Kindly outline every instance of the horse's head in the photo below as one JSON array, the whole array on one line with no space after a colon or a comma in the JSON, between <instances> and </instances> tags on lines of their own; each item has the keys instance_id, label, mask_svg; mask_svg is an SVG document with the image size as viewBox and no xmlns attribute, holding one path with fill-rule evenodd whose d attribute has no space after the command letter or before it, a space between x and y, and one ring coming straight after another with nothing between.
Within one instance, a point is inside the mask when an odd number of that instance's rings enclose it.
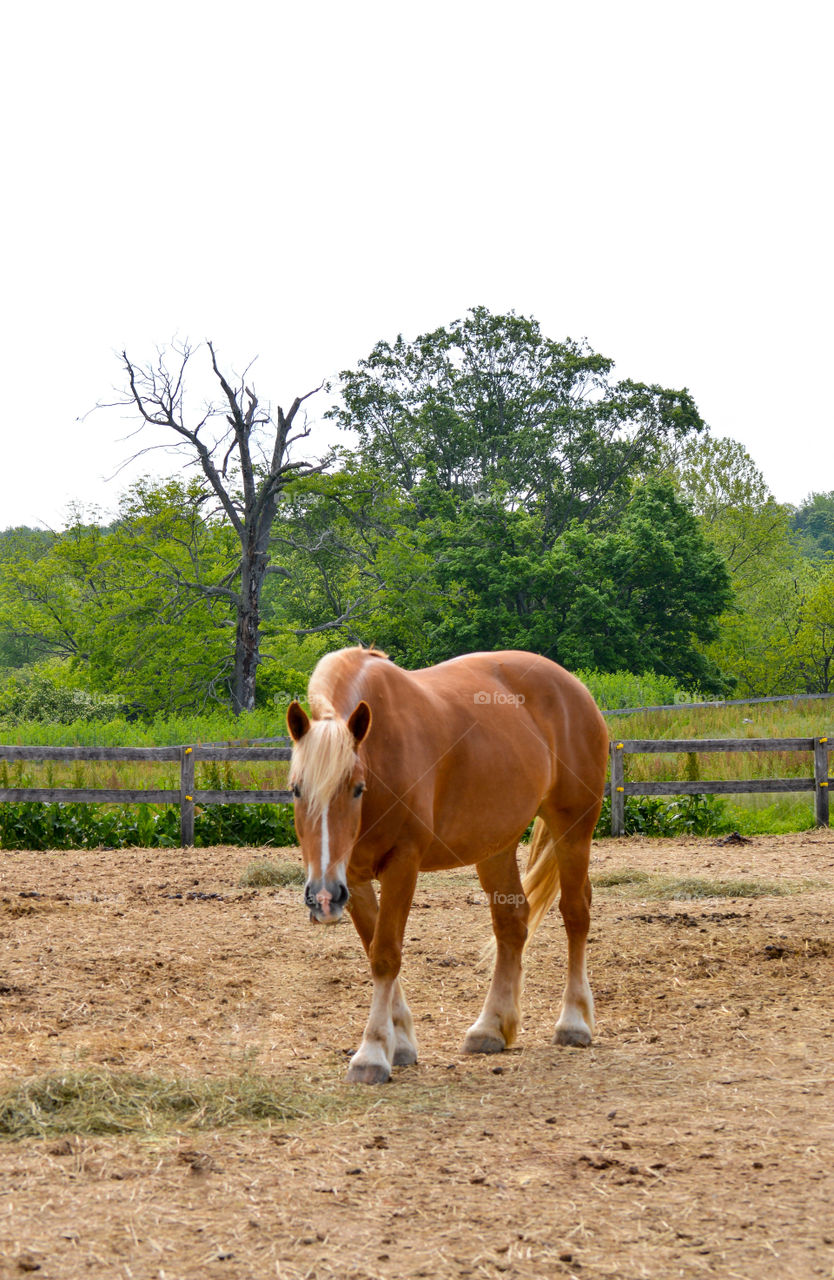
<instances>
[{"instance_id":1,"label":"horse's head","mask_svg":"<svg viewBox=\"0 0 834 1280\"><path fill-rule=\"evenodd\" d=\"M312 919L324 923L338 923L349 896L346 874L347 863L359 832L365 779L364 767L357 750L370 729L371 712L367 702L360 701L347 721L334 714L311 720L295 700L288 709L287 724L294 744L290 780L295 799L295 823L306 871L305 900Z\"/></svg>"}]
</instances>

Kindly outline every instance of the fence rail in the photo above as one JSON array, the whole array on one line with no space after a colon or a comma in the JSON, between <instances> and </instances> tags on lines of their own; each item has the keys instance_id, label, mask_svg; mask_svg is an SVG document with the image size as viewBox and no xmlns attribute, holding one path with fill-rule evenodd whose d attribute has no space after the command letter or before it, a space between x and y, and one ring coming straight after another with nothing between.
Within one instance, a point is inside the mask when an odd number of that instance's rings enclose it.
<instances>
[{"instance_id":1,"label":"fence rail","mask_svg":"<svg viewBox=\"0 0 834 1280\"><path fill-rule=\"evenodd\" d=\"M195 787L195 763L233 761L283 762L291 759L290 747L200 745L164 747L49 747L0 745L0 761L19 761L178 762L180 771L180 789L94 788L60 787L17 787L0 789L0 802L129 803L171 804L179 807L182 847L191 847L194 841L195 805L237 803L292 803L293 796L290 790L233 790L199 789Z\"/></svg>"},{"instance_id":2,"label":"fence rail","mask_svg":"<svg viewBox=\"0 0 834 1280\"><path fill-rule=\"evenodd\" d=\"M609 787L611 802L611 836L625 835L625 797L637 795L736 794L744 793L815 792L815 818L818 826L829 826L829 790L833 780L829 775L829 753L831 745L827 736L813 738L784 738L629 740L612 741L610 745L611 773ZM625 757L629 754L655 753L686 754L737 752L765 752L770 751L813 752L813 775L803 778L782 779L655 781L634 782L625 780Z\"/></svg>"},{"instance_id":3,"label":"fence rail","mask_svg":"<svg viewBox=\"0 0 834 1280\"><path fill-rule=\"evenodd\" d=\"M829 737L789 738L622 740L610 742L611 775L608 789L611 800L611 831L614 836L625 835L625 800L627 796L801 792L814 792L816 825L829 826L829 791L834 778L829 776ZM202 745L161 747L49 747L0 745L0 761L16 762L29 761L166 762L179 764L180 789L44 787L0 788L0 802L129 803L173 804L179 807L182 847L193 846L195 805L217 804L293 803L292 791L279 789L249 790L196 789L195 784L196 762L287 762L291 757L290 746L233 746ZM625 757L630 754L661 753L765 752L770 750L813 753L813 776L789 779L629 781L625 780Z\"/></svg>"}]
</instances>

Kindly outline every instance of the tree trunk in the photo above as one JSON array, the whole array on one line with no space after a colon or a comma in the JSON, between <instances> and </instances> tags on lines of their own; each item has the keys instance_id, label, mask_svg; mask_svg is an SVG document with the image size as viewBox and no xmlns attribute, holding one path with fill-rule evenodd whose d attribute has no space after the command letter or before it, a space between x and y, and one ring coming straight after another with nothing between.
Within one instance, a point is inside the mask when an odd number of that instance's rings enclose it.
<instances>
[{"instance_id":1,"label":"tree trunk","mask_svg":"<svg viewBox=\"0 0 834 1280\"><path fill-rule=\"evenodd\" d=\"M266 565L258 556L253 564L247 563L245 557L242 565L240 599L237 611L234 676L232 690L232 708L235 715L254 709L257 671L260 660L260 600Z\"/></svg>"}]
</instances>

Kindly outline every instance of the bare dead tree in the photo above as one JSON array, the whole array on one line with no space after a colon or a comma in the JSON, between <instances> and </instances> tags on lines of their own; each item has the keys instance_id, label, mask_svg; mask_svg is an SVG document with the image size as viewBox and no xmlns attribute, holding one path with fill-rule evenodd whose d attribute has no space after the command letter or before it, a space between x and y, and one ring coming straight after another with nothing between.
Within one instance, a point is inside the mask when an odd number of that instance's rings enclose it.
<instances>
[{"instance_id":1,"label":"bare dead tree","mask_svg":"<svg viewBox=\"0 0 834 1280\"><path fill-rule=\"evenodd\" d=\"M248 368L234 385L220 369L212 342L207 343L212 369L223 395L219 403L209 402L189 425L185 402L185 371L196 350L187 343L169 348L175 359L162 350L153 364L137 366L124 351L121 355L130 394L121 402L138 411L145 425L162 428L176 436L175 445L188 453L190 462L198 466L240 543L240 561L221 584L188 583L189 588L209 597L226 599L236 614L234 661L231 683L232 706L235 714L254 707L257 670L260 660L262 591L267 574L288 572L270 563L270 537L283 490L294 479L324 472L332 462L332 455L317 463L291 460L292 447L311 434L301 408L322 386L294 400L286 414L279 405L272 410L262 407L252 386L247 385ZM171 447L170 441L150 448ZM150 450L141 449L134 458Z\"/></svg>"}]
</instances>

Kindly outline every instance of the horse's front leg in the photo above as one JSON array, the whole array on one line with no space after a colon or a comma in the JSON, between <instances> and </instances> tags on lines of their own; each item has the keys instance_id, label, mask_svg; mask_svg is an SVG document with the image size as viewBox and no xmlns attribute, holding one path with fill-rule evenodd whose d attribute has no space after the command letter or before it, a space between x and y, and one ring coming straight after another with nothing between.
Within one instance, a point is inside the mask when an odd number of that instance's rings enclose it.
<instances>
[{"instance_id":1,"label":"horse's front leg","mask_svg":"<svg viewBox=\"0 0 834 1280\"><path fill-rule=\"evenodd\" d=\"M418 1048L415 1030L411 1013L403 993L401 979L395 981L392 999L392 1018L394 1026L394 1047L393 1066L410 1065L418 1060ZM350 885L350 898L347 908L367 953L369 955L378 917L378 905L375 891L370 881Z\"/></svg>"},{"instance_id":2,"label":"horse's front leg","mask_svg":"<svg viewBox=\"0 0 834 1280\"><path fill-rule=\"evenodd\" d=\"M351 1059L347 1077L350 1082L374 1084L388 1082L393 1064L416 1062L416 1045L410 1013L401 993L398 978L401 963L402 941L417 879L418 859L416 852L396 851L380 876L380 901L371 937L365 942L370 918L368 893L361 885L354 899L353 919L367 949L373 980L373 992L370 1013L359 1049ZM373 888L367 885L374 900Z\"/></svg>"}]
</instances>

